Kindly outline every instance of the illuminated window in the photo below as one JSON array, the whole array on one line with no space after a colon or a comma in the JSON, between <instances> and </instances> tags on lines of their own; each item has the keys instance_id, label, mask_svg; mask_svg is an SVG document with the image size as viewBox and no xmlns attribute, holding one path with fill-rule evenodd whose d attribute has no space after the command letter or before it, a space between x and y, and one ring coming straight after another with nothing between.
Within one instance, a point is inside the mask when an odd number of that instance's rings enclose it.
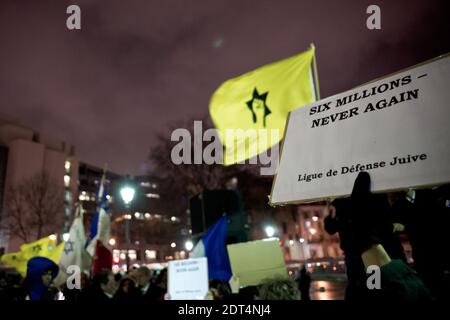
<instances>
[{"instance_id":1,"label":"illuminated window","mask_svg":"<svg viewBox=\"0 0 450 320\"><path fill-rule=\"evenodd\" d=\"M128 250L128 256L130 259L131 260L136 260L137 258L136 250Z\"/></svg>"},{"instance_id":2,"label":"illuminated window","mask_svg":"<svg viewBox=\"0 0 450 320\"><path fill-rule=\"evenodd\" d=\"M147 193L146 196L148 198L152 198L159 199L160 197L160 195L158 194L151 193Z\"/></svg>"},{"instance_id":3,"label":"illuminated window","mask_svg":"<svg viewBox=\"0 0 450 320\"><path fill-rule=\"evenodd\" d=\"M156 259L156 251L154 250L145 250L145 254L147 259Z\"/></svg>"},{"instance_id":4,"label":"illuminated window","mask_svg":"<svg viewBox=\"0 0 450 320\"><path fill-rule=\"evenodd\" d=\"M65 187L69 187L70 185L70 176L68 175L64 175L64 183Z\"/></svg>"}]
</instances>

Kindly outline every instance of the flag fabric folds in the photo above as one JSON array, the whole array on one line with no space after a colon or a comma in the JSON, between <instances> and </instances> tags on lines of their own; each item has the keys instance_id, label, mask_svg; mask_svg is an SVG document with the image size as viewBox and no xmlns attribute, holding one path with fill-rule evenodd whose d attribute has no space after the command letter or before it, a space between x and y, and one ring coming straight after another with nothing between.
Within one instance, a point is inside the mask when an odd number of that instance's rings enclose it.
<instances>
[{"instance_id":1,"label":"flag fabric folds","mask_svg":"<svg viewBox=\"0 0 450 320\"><path fill-rule=\"evenodd\" d=\"M2 255L0 258L0 262L6 265L15 269L20 273L22 277L25 277L27 268L27 263L28 259L26 259L22 256L22 252L18 251L20 252L15 252Z\"/></svg>"},{"instance_id":2,"label":"flag fabric folds","mask_svg":"<svg viewBox=\"0 0 450 320\"><path fill-rule=\"evenodd\" d=\"M190 254L191 258L207 257L208 263L208 268L209 280L218 279L227 282L231 276L231 268L226 247L227 227L227 217L223 215L214 225L209 228L207 232L197 244Z\"/></svg>"},{"instance_id":3,"label":"flag fabric folds","mask_svg":"<svg viewBox=\"0 0 450 320\"><path fill-rule=\"evenodd\" d=\"M224 165L230 165L254 157L270 148L281 140L283 135L288 113L294 109L314 102L316 98L313 75L313 60L315 52L314 47L307 51L292 57L263 66L245 74L227 81L220 86L211 97L209 109L211 117L224 147ZM255 132L250 134L248 130Z\"/></svg>"},{"instance_id":4,"label":"flag fabric folds","mask_svg":"<svg viewBox=\"0 0 450 320\"><path fill-rule=\"evenodd\" d=\"M66 272L68 267L71 265L76 265L80 267L81 271L88 272L90 271L90 257L87 253L85 248L86 240L85 231L83 221L84 211L80 204L76 211L75 217L72 223L71 227L69 231L69 237L67 241L65 241L63 249L59 263L62 271Z\"/></svg>"},{"instance_id":5,"label":"flag fabric folds","mask_svg":"<svg viewBox=\"0 0 450 320\"><path fill-rule=\"evenodd\" d=\"M90 241L86 249L89 254L93 259L93 275L105 268L111 269L112 265L112 255L111 250L108 246L108 243L110 235L110 216L107 211L109 207L106 190L105 189L105 174L103 174L99 187L97 198L100 199L99 203L97 207L97 211L91 223Z\"/></svg>"},{"instance_id":6,"label":"flag fabric folds","mask_svg":"<svg viewBox=\"0 0 450 320\"><path fill-rule=\"evenodd\" d=\"M111 250L105 246L101 240L97 240L96 245L96 254L94 258L92 269L92 271L93 275L97 274L103 270L104 269L112 270L112 262L113 258Z\"/></svg>"},{"instance_id":7,"label":"flag fabric folds","mask_svg":"<svg viewBox=\"0 0 450 320\"><path fill-rule=\"evenodd\" d=\"M27 263L31 258L39 256L41 257L45 257L51 260L56 263L58 263L60 259L64 247L62 242L56 246L56 240L51 240L49 236L48 236L35 241L30 243L26 243L20 246L20 252L11 253L1 256L0 261L5 264L16 269L22 276L26 276L27 267Z\"/></svg>"}]
</instances>

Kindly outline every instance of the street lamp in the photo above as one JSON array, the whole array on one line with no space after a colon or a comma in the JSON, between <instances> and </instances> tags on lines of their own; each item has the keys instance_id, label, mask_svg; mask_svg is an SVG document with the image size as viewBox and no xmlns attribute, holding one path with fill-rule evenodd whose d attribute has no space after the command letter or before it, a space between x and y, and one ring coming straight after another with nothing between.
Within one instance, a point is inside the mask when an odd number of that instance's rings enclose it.
<instances>
[{"instance_id":1,"label":"street lamp","mask_svg":"<svg viewBox=\"0 0 450 320\"><path fill-rule=\"evenodd\" d=\"M129 209L130 205L134 198L135 193L135 189L128 185L125 185L120 191L121 196L126 208ZM127 268L127 272L129 272L129 264L130 266L129 259L129 252L128 252L130 245L131 241L130 240L130 221L129 216L131 219L131 215L127 215L127 219L125 219L125 235L127 247L126 262Z\"/></svg>"},{"instance_id":2,"label":"street lamp","mask_svg":"<svg viewBox=\"0 0 450 320\"><path fill-rule=\"evenodd\" d=\"M189 240L185 242L185 247L187 251L191 251L193 249L193 245L194 246L192 241L190 240Z\"/></svg>"},{"instance_id":3,"label":"street lamp","mask_svg":"<svg viewBox=\"0 0 450 320\"><path fill-rule=\"evenodd\" d=\"M134 197L135 193L135 189L129 186L124 186L120 191L121 196L127 208L132 201Z\"/></svg>"},{"instance_id":4,"label":"street lamp","mask_svg":"<svg viewBox=\"0 0 450 320\"><path fill-rule=\"evenodd\" d=\"M68 241L70 237L70 233L64 233L62 237L65 243L66 242Z\"/></svg>"},{"instance_id":5,"label":"street lamp","mask_svg":"<svg viewBox=\"0 0 450 320\"><path fill-rule=\"evenodd\" d=\"M265 229L265 230L267 237L271 238L273 237L275 233L275 229L274 227L269 225L270 226L266 226Z\"/></svg>"}]
</instances>

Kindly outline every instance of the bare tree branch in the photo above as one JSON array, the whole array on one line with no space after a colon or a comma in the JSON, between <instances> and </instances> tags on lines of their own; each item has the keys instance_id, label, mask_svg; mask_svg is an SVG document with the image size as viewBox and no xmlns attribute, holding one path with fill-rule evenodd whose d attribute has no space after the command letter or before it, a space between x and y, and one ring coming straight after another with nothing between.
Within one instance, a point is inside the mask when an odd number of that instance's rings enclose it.
<instances>
[{"instance_id":1,"label":"bare tree branch","mask_svg":"<svg viewBox=\"0 0 450 320\"><path fill-rule=\"evenodd\" d=\"M7 224L10 234L19 238L25 242L40 238L48 234L59 232L62 224L64 204L64 189L54 181L50 179L47 174L36 174L36 175L17 184L9 188L6 193L6 208L8 213Z\"/></svg>"}]
</instances>

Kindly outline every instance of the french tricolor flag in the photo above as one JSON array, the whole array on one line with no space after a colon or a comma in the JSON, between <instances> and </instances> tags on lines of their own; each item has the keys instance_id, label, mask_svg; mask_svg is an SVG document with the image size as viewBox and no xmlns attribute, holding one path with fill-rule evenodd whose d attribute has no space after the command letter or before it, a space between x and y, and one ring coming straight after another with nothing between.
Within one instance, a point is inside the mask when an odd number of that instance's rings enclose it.
<instances>
[{"instance_id":1,"label":"french tricolor flag","mask_svg":"<svg viewBox=\"0 0 450 320\"><path fill-rule=\"evenodd\" d=\"M209 280L216 279L226 282L228 282L231 277L232 273L226 246L227 230L227 217L224 215L213 225L208 229L206 233L193 249L190 255L191 258L207 257L208 263Z\"/></svg>"},{"instance_id":2,"label":"french tricolor flag","mask_svg":"<svg viewBox=\"0 0 450 320\"><path fill-rule=\"evenodd\" d=\"M97 194L97 199L100 199L97 209L97 211L92 220L89 240L86 250L93 258L93 275L99 272L103 269L112 269L112 256L111 247L110 249L108 243L110 236L110 216L107 210L109 209L108 200L106 196L105 185L105 176L103 174Z\"/></svg>"}]
</instances>

